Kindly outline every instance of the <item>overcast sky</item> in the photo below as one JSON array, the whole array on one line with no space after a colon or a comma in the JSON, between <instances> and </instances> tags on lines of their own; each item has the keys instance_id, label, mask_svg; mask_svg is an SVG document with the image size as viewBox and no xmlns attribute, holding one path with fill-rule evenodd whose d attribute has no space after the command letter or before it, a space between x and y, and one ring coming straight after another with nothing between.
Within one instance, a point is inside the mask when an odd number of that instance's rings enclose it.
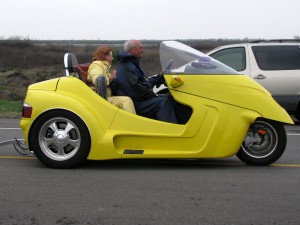
<instances>
[{"instance_id":1,"label":"overcast sky","mask_svg":"<svg viewBox=\"0 0 300 225\"><path fill-rule=\"evenodd\" d=\"M113 40L136 39L201 39L218 38L239 39L250 38L278 39L285 38L292 39L296 36L300 36L300 0L1 0L0 5L1 10L0 17L0 40L18 36L36 40Z\"/></svg>"}]
</instances>

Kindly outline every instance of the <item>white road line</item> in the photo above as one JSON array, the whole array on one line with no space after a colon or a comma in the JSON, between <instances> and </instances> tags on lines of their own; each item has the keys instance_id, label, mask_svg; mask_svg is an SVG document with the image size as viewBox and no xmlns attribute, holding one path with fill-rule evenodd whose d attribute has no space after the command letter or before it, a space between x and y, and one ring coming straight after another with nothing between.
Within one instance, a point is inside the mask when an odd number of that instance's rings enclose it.
<instances>
[{"instance_id":1,"label":"white road line","mask_svg":"<svg viewBox=\"0 0 300 225\"><path fill-rule=\"evenodd\" d=\"M0 128L0 130L21 130L21 128Z\"/></svg>"}]
</instances>

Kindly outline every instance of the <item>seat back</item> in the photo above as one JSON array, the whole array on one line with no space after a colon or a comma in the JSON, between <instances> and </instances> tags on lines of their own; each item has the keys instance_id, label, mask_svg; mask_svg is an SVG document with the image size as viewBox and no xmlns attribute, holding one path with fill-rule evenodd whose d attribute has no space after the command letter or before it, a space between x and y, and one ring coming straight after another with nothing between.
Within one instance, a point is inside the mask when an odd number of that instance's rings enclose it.
<instances>
[{"instance_id":1,"label":"seat back","mask_svg":"<svg viewBox=\"0 0 300 225\"><path fill-rule=\"evenodd\" d=\"M77 70L76 67L78 64L77 58L76 57L74 53L65 53L64 58L64 66L66 74L66 76L75 75L76 72L77 74Z\"/></svg>"},{"instance_id":2,"label":"seat back","mask_svg":"<svg viewBox=\"0 0 300 225\"><path fill-rule=\"evenodd\" d=\"M74 53L65 53L64 58L64 69L65 67L66 76L70 76L71 75L75 76L81 80L85 83L87 82L87 72L90 64L88 63L82 64L78 64L77 58L76 57Z\"/></svg>"}]
</instances>

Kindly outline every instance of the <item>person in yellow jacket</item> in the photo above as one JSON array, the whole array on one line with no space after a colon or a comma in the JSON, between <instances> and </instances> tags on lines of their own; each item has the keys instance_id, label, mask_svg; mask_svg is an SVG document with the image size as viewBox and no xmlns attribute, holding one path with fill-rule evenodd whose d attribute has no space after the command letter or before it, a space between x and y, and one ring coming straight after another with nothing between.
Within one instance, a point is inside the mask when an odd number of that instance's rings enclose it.
<instances>
[{"instance_id":1,"label":"person in yellow jacket","mask_svg":"<svg viewBox=\"0 0 300 225\"><path fill-rule=\"evenodd\" d=\"M112 52L112 48L108 46L99 46L93 56L92 61L90 65L88 70L88 74L87 78L88 82L93 84L92 89L97 89L101 86L105 86L101 89L106 93L103 93L102 97L106 98L108 102L122 109L132 113L136 114L135 108L133 102L130 97L126 96L112 96L112 92L110 86L111 82L116 78L116 70L113 70L110 74L110 69L113 58Z\"/></svg>"}]
</instances>

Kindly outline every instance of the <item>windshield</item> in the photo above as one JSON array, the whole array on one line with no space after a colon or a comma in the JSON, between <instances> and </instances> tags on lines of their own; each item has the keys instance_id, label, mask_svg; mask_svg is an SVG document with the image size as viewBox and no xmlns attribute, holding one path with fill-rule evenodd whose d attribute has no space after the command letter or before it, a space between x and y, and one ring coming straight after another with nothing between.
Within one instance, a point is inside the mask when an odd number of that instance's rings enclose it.
<instances>
[{"instance_id":1,"label":"windshield","mask_svg":"<svg viewBox=\"0 0 300 225\"><path fill-rule=\"evenodd\" d=\"M210 57L199 51L176 41L165 41L160 44L160 57L161 65L164 69L166 73L177 74L177 73L184 74L240 74L233 69Z\"/></svg>"}]
</instances>

